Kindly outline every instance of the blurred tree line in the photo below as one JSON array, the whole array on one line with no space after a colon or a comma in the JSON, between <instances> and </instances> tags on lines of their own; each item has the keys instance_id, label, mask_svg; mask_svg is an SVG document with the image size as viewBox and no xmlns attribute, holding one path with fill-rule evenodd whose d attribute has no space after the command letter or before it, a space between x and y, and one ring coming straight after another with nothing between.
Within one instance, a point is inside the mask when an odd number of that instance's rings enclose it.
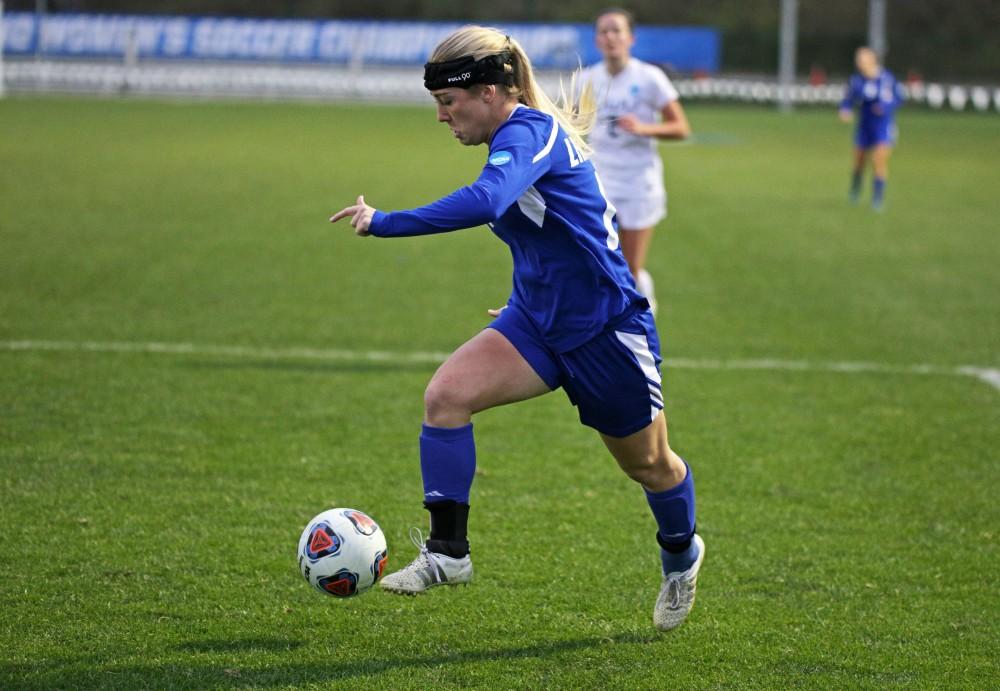
<instances>
[{"instance_id":1,"label":"blurred tree line","mask_svg":"<svg viewBox=\"0 0 1000 691\"><path fill-rule=\"evenodd\" d=\"M477 0L236 0L45 0L50 12L88 12L318 18L465 20L480 22L545 21L588 22L610 4L604 0L576 0L572 3L549 0L508 0L504 3ZM886 62L901 77L912 71L931 79L1000 81L1000 0L888 0L889 51ZM723 70L727 72L771 72L776 71L779 15L779 0L634 0L621 4L632 11L640 24L704 25L717 27L723 35ZM853 49L866 41L868 0L799 0L799 73L804 75L815 67L840 76L850 71ZM37 0L6 0L8 10L35 10Z\"/></svg>"}]
</instances>

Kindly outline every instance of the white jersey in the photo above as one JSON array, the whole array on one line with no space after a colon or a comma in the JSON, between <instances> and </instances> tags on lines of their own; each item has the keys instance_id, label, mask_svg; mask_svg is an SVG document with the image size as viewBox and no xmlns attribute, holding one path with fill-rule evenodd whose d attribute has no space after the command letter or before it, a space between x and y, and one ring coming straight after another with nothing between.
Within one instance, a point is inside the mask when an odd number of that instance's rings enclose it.
<instances>
[{"instance_id":1,"label":"white jersey","mask_svg":"<svg viewBox=\"0 0 1000 691\"><path fill-rule=\"evenodd\" d=\"M663 195L662 164L657 147L657 138L630 134L617 126L617 118L630 113L645 123L656 123L664 106L678 99L678 92L663 71L653 65L631 57L624 69L616 75L609 74L603 62L585 69L581 75L580 84L590 83L597 103L597 117L588 141L594 149L592 160L600 175L610 198L629 199Z\"/></svg>"}]
</instances>

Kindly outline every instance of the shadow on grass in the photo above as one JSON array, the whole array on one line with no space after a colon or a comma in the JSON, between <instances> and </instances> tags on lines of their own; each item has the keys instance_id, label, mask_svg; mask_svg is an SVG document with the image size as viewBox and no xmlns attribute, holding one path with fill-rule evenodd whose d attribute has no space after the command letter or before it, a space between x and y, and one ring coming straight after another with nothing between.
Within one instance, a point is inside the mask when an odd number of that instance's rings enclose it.
<instances>
[{"instance_id":1,"label":"shadow on grass","mask_svg":"<svg viewBox=\"0 0 1000 691\"><path fill-rule=\"evenodd\" d=\"M420 372L433 373L440 363L418 362L361 361L321 362L262 360L232 361L204 361L177 362L175 366L187 369L218 370L245 370L250 369L280 372L294 372L314 374L363 373L396 372Z\"/></svg>"},{"instance_id":2,"label":"shadow on grass","mask_svg":"<svg viewBox=\"0 0 1000 691\"><path fill-rule=\"evenodd\" d=\"M274 638L255 638L251 639L221 640L208 640L190 641L174 646L175 650L184 652L203 653L229 653L270 651L289 651L305 645L305 641Z\"/></svg>"},{"instance_id":3,"label":"shadow on grass","mask_svg":"<svg viewBox=\"0 0 1000 691\"><path fill-rule=\"evenodd\" d=\"M382 651L373 652L371 659L342 661L331 655L325 662L261 661L256 658L258 654L285 651L302 646L302 641L266 638L228 641L212 640L186 642L173 648L181 652L223 654L229 658L224 662L206 664L197 660L141 665L106 665L92 659L39 660L37 664L0 664L0 687L24 689L79 688L113 688L270 687L328 683L400 670L418 671L435 667L556 657L564 653L602 646L628 644L644 645L667 639L655 633L628 632L606 637L594 637L487 650L458 651L449 653L393 657Z\"/></svg>"}]
</instances>

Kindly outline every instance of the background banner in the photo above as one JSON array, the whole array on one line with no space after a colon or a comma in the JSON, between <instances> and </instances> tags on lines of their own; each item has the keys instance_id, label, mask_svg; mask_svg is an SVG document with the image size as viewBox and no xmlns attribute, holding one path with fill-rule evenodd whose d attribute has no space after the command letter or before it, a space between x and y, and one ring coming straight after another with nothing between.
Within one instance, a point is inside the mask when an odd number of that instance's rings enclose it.
<instances>
[{"instance_id":1,"label":"background banner","mask_svg":"<svg viewBox=\"0 0 1000 691\"><path fill-rule=\"evenodd\" d=\"M10 55L32 55L38 53L54 57L106 58L123 56L133 45L139 59L191 59L290 62L361 63L383 65L422 65L440 39L463 24L456 23L395 21L283 20L206 17L74 14L45 15L40 23L34 13L17 12L6 14L4 52ZM720 62L721 44L718 31L711 28L689 27L642 26L638 29L634 56L679 71L717 72ZM520 41L536 66L544 68L572 68L597 62L600 56L594 44L594 28L588 24L509 24L500 26Z\"/></svg>"}]
</instances>

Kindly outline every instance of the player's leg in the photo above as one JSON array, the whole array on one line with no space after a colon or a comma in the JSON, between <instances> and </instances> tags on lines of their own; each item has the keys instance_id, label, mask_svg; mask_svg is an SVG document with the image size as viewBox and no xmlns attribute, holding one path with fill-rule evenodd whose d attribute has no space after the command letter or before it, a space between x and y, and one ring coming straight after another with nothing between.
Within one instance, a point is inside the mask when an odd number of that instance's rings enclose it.
<instances>
[{"instance_id":1,"label":"player's leg","mask_svg":"<svg viewBox=\"0 0 1000 691\"><path fill-rule=\"evenodd\" d=\"M867 162L867 149L859 146L854 149L851 185L849 194L849 198L852 204L856 204L859 198L863 181L864 168Z\"/></svg>"},{"instance_id":2,"label":"player's leg","mask_svg":"<svg viewBox=\"0 0 1000 691\"><path fill-rule=\"evenodd\" d=\"M420 439L420 458L425 506L430 513L430 537L424 545L419 538L414 540L421 551L411 565L382 579L382 587L393 592L417 594L434 585L466 583L471 580L472 570L467 533L470 491L476 467L476 457L471 415L485 409L534 397L553 390L504 334L492 328L482 331L455 351L433 376L425 392L425 417Z\"/></svg>"},{"instance_id":3,"label":"player's leg","mask_svg":"<svg viewBox=\"0 0 1000 691\"><path fill-rule=\"evenodd\" d=\"M664 572L681 571L689 568L697 557L697 550L692 550L692 540L694 533L694 496L693 479L687 465L669 446L665 415L662 410L647 427L624 437L615 437L601 432L602 439L621 469L644 488L650 506L658 525L657 539L664 550Z\"/></svg>"},{"instance_id":4,"label":"player's leg","mask_svg":"<svg viewBox=\"0 0 1000 691\"><path fill-rule=\"evenodd\" d=\"M664 579L654 610L654 625L662 630L674 629L682 623L692 608L695 599L697 578L704 556L704 543L695 533L695 498L693 476L688 466L669 446L665 416L662 411L647 427L626 437L614 437L601 433L602 440L625 473L644 488L647 500L658 526L656 537L661 549L661 560Z\"/></svg>"},{"instance_id":5,"label":"player's leg","mask_svg":"<svg viewBox=\"0 0 1000 691\"><path fill-rule=\"evenodd\" d=\"M552 390L502 332L489 328L482 331L455 351L433 376L425 391L425 413L420 442L420 456L425 504L431 514L431 532L428 547L433 551L459 558L468 554L467 523L469 494L475 471L476 459L471 418L473 414L490 408L531 398Z\"/></svg>"},{"instance_id":6,"label":"player's leg","mask_svg":"<svg viewBox=\"0 0 1000 691\"><path fill-rule=\"evenodd\" d=\"M619 230L620 245L633 277L638 285L640 271L644 269L653 233L653 228L649 227L636 229L628 228L621 226Z\"/></svg>"},{"instance_id":7,"label":"player's leg","mask_svg":"<svg viewBox=\"0 0 1000 691\"><path fill-rule=\"evenodd\" d=\"M657 307L655 295L655 287L652 277L645 268L646 259L653 235L654 229L650 227L632 230L624 227L619 227L619 236L622 250L636 284L636 288L640 294L647 298L654 313Z\"/></svg>"},{"instance_id":8,"label":"player's leg","mask_svg":"<svg viewBox=\"0 0 1000 691\"><path fill-rule=\"evenodd\" d=\"M892 150L892 145L887 142L883 142L874 147L872 154L873 178L873 186L872 205L876 210L880 210L883 206L884 202L885 191L889 170L889 160Z\"/></svg>"},{"instance_id":9,"label":"player's leg","mask_svg":"<svg viewBox=\"0 0 1000 691\"><path fill-rule=\"evenodd\" d=\"M490 408L531 398L547 393L552 390L505 335L494 329L488 327L459 347L437 370L425 390L425 424L441 428L456 428L469 424L473 414Z\"/></svg>"},{"instance_id":10,"label":"player's leg","mask_svg":"<svg viewBox=\"0 0 1000 691\"><path fill-rule=\"evenodd\" d=\"M476 458L471 419L473 414L486 409L531 398L552 390L506 337L495 329L485 329L456 350L433 376L425 391L425 413L420 442L420 456L425 505L431 514L431 532L427 547L433 551L455 557L468 555L467 528L469 494L475 471Z\"/></svg>"},{"instance_id":11,"label":"player's leg","mask_svg":"<svg viewBox=\"0 0 1000 691\"><path fill-rule=\"evenodd\" d=\"M651 276L645 266L655 227L666 215L666 194L661 182L648 190L646 196L615 201L619 226L620 246L636 284L637 289L649 302L655 315L656 308L655 287Z\"/></svg>"},{"instance_id":12,"label":"player's leg","mask_svg":"<svg viewBox=\"0 0 1000 691\"><path fill-rule=\"evenodd\" d=\"M695 532L695 505L693 476L685 462L670 449L663 407L658 336L651 314L642 310L585 345L561 356L566 372L563 384L572 401L579 407L581 421L599 432L608 449L626 474L642 486L657 525L656 536L662 561L663 580L654 611L654 624L661 629L671 629L683 622L693 605L696 581L704 553L704 545Z\"/></svg>"},{"instance_id":13,"label":"player's leg","mask_svg":"<svg viewBox=\"0 0 1000 691\"><path fill-rule=\"evenodd\" d=\"M602 439L621 469L632 479L643 486L648 492L657 493L669 490L681 484L687 474L686 466L682 459L670 449L665 416L661 409L657 416L646 428L625 437L615 437L601 433Z\"/></svg>"}]
</instances>

